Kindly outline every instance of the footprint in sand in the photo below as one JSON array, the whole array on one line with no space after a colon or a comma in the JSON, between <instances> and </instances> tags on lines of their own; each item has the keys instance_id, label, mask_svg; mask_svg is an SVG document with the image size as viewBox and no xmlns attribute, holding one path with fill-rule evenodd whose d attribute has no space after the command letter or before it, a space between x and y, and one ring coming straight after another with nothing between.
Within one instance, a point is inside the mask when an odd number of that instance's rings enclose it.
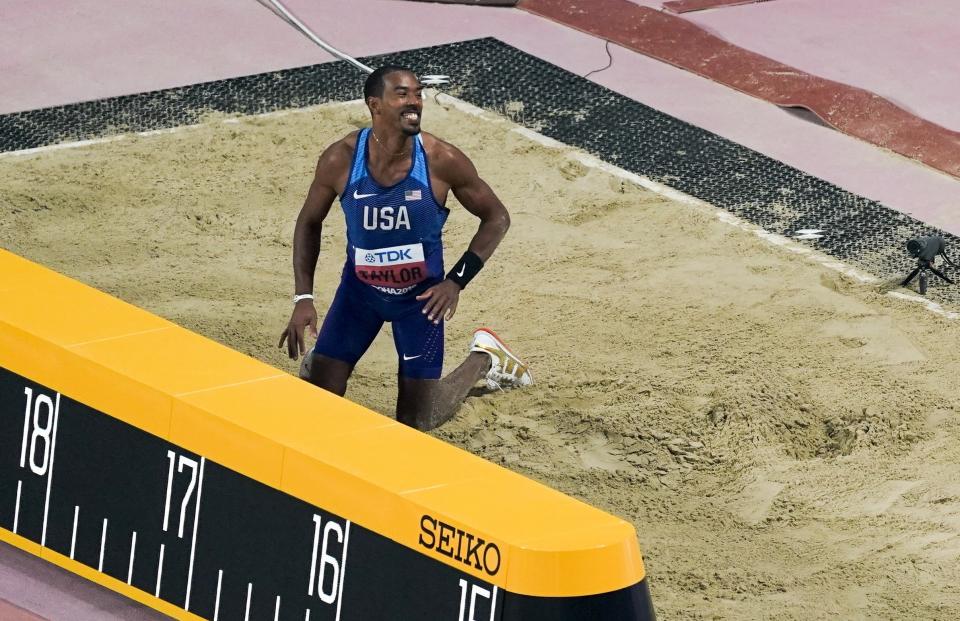
<instances>
[{"instance_id":1,"label":"footprint in sand","mask_svg":"<svg viewBox=\"0 0 960 621\"><path fill-rule=\"evenodd\" d=\"M580 440L577 452L582 464L587 468L600 469L611 472L615 472L619 469L631 468L630 464L611 452L612 446L604 434L592 433Z\"/></svg>"},{"instance_id":2,"label":"footprint in sand","mask_svg":"<svg viewBox=\"0 0 960 621\"><path fill-rule=\"evenodd\" d=\"M926 360L925 354L917 348L909 338L895 327L890 317L876 315L843 320L839 319L827 321L821 328L821 333L837 340L851 351L850 355L862 359L872 360L883 365L893 365Z\"/></svg>"},{"instance_id":3,"label":"footprint in sand","mask_svg":"<svg viewBox=\"0 0 960 621\"><path fill-rule=\"evenodd\" d=\"M918 485L920 481L898 480L888 480L864 490L862 494L851 498L853 502L844 513L845 517L877 516L887 512L900 500L903 495Z\"/></svg>"},{"instance_id":4,"label":"footprint in sand","mask_svg":"<svg viewBox=\"0 0 960 621\"><path fill-rule=\"evenodd\" d=\"M784 487L782 483L762 479L747 485L740 494L735 510L741 519L748 524L753 525L762 521L768 514L777 496Z\"/></svg>"}]
</instances>

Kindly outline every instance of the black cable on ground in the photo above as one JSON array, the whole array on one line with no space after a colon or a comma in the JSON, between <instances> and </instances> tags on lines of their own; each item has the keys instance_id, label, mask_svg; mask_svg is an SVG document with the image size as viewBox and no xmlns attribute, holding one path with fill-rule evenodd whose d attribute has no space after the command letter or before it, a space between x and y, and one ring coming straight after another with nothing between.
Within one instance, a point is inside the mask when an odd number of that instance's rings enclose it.
<instances>
[{"instance_id":1,"label":"black cable on ground","mask_svg":"<svg viewBox=\"0 0 960 621\"><path fill-rule=\"evenodd\" d=\"M610 44L610 40L605 40L605 50L607 54L609 61L607 65L601 68L593 70L583 76L584 78L588 78L589 76L603 71L610 68L613 64L613 60L612 55L609 48Z\"/></svg>"}]
</instances>

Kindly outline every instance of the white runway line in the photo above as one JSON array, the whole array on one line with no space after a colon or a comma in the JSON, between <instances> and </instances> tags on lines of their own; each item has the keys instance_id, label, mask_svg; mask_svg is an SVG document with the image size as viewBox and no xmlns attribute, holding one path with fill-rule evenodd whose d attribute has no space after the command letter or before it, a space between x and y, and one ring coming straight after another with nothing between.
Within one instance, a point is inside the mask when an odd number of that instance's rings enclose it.
<instances>
[{"instance_id":1,"label":"white runway line","mask_svg":"<svg viewBox=\"0 0 960 621\"><path fill-rule=\"evenodd\" d=\"M176 394L175 396L179 398L198 394L208 392L250 384L267 381L288 376L288 373L279 373L274 375L270 375L258 378L208 387Z\"/></svg>"},{"instance_id":2,"label":"white runway line","mask_svg":"<svg viewBox=\"0 0 960 621\"><path fill-rule=\"evenodd\" d=\"M118 135L109 137L62 143L8 152L0 153L0 158L24 156L47 152L69 149L116 141L125 139L127 135Z\"/></svg>"},{"instance_id":3,"label":"white runway line","mask_svg":"<svg viewBox=\"0 0 960 621\"><path fill-rule=\"evenodd\" d=\"M132 136L147 137L161 135L174 134L203 127L206 123L194 123L174 127L138 132L130 132L117 135L62 143L0 153L0 159L32 155L110 143L126 140ZM220 121L225 124L240 124L245 119L273 118L302 113L310 113L322 108L348 106L364 103L361 99L346 101L327 102L301 108L281 110L251 115L239 115L226 118Z\"/></svg>"},{"instance_id":4,"label":"white runway line","mask_svg":"<svg viewBox=\"0 0 960 621\"><path fill-rule=\"evenodd\" d=\"M589 167L598 169L640 186L676 202L710 211L722 222L753 234L767 242L795 254L804 256L830 270L838 272L864 284L880 284L880 278L851 266L831 256L794 241L787 237L773 233L750 223L723 209L658 182L618 167L526 127L518 126L509 130L545 147L565 151L567 156ZM436 97L439 103L449 105L462 112L482 118L493 123L516 124L507 118L440 92ZM960 313L946 310L939 304L915 294L892 291L885 294L891 297L920 304L928 310L949 319L960 319Z\"/></svg>"},{"instance_id":5,"label":"white runway line","mask_svg":"<svg viewBox=\"0 0 960 621\"><path fill-rule=\"evenodd\" d=\"M956 319L960 318L960 313L946 310L940 304L916 294L899 292L887 292L889 296L911 302L920 304L926 307L926 309L932 312L943 316L948 319Z\"/></svg>"}]
</instances>

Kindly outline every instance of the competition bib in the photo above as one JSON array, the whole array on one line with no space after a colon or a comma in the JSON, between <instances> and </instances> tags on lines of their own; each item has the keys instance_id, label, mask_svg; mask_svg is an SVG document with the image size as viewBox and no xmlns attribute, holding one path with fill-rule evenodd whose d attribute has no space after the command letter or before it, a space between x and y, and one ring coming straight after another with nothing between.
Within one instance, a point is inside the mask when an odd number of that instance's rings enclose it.
<instances>
[{"instance_id":1,"label":"competition bib","mask_svg":"<svg viewBox=\"0 0 960 621\"><path fill-rule=\"evenodd\" d=\"M355 247L354 258L355 274L359 280L384 292L399 295L408 292L427 278L427 273L423 247L421 243L369 250Z\"/></svg>"}]
</instances>

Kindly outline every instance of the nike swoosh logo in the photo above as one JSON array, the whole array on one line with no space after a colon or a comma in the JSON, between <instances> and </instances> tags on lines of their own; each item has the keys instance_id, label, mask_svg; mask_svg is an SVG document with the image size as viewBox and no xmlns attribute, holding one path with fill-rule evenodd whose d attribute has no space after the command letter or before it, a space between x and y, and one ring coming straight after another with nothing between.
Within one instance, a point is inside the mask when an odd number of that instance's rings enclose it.
<instances>
[{"instance_id":1,"label":"nike swoosh logo","mask_svg":"<svg viewBox=\"0 0 960 621\"><path fill-rule=\"evenodd\" d=\"M416 359L422 356L423 355L412 356L408 356L404 354L403 356L403 360L406 361Z\"/></svg>"},{"instance_id":2,"label":"nike swoosh logo","mask_svg":"<svg viewBox=\"0 0 960 621\"><path fill-rule=\"evenodd\" d=\"M459 277L463 277L465 272L465 270L466 264L462 265L461 270L457 272L457 276Z\"/></svg>"},{"instance_id":3,"label":"nike swoosh logo","mask_svg":"<svg viewBox=\"0 0 960 621\"><path fill-rule=\"evenodd\" d=\"M355 190L353 194L353 198L356 199L361 199L370 197L378 195L376 193L368 194L358 194L357 190Z\"/></svg>"}]
</instances>

